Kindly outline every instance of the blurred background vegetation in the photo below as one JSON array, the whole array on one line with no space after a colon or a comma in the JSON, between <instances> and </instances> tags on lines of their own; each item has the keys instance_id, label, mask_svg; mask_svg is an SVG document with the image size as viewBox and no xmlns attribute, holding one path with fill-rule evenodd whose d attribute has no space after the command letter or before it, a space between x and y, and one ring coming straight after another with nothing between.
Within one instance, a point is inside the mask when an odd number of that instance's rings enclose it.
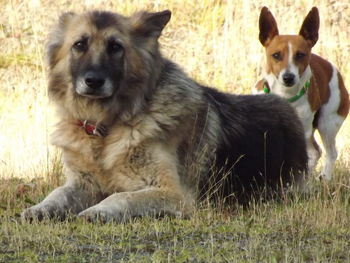
<instances>
[{"instance_id":1,"label":"blurred background vegetation","mask_svg":"<svg viewBox=\"0 0 350 263\"><path fill-rule=\"evenodd\" d=\"M93 9L103 9L117 12L127 15L141 9L156 11L167 9L172 10L172 19L165 29L160 40L164 55L180 64L188 74L203 84L217 87L219 89L237 94L250 93L251 87L261 74L264 62L264 51L258 40L258 17L262 6L268 6L276 18L281 34L294 34L298 32L304 18L313 5L319 8L321 18L320 37L314 51L335 63L343 74L346 86L350 87L350 1L320 0L283 0L279 1L243 0L222 1L216 0L153 0L115 0L111 1L103 0L70 1L58 0L0 0L0 177L18 176L23 177L46 177L55 167L53 160L57 160L57 151L49 145L49 137L55 118L47 99L44 48L48 32L61 13L68 11L80 12ZM338 142L342 164L349 168L350 141L349 122L347 120L338 137Z\"/></svg>"}]
</instances>

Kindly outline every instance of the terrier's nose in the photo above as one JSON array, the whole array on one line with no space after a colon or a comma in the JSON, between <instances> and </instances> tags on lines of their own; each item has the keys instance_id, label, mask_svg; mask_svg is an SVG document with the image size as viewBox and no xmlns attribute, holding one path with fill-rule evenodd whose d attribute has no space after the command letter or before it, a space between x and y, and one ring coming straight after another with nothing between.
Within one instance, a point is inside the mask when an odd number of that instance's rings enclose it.
<instances>
[{"instance_id":1,"label":"terrier's nose","mask_svg":"<svg viewBox=\"0 0 350 263\"><path fill-rule=\"evenodd\" d=\"M284 73L282 77L284 84L289 87L294 85L295 81L295 75L292 73Z\"/></svg>"}]
</instances>

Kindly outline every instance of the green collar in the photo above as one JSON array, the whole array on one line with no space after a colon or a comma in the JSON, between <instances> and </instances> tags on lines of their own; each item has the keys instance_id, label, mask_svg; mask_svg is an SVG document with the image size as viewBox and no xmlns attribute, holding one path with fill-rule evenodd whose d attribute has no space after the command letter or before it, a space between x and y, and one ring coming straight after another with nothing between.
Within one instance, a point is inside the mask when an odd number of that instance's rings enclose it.
<instances>
[{"instance_id":1,"label":"green collar","mask_svg":"<svg viewBox=\"0 0 350 263\"><path fill-rule=\"evenodd\" d=\"M298 94L288 99L287 98L288 102L292 102L291 103L296 101L302 97L307 91L310 87L311 84L309 79L308 81L306 81L304 86L303 87L299 92ZM270 94L270 89L265 85L267 84L264 84L263 89L264 93L268 94L269 92Z\"/></svg>"}]
</instances>

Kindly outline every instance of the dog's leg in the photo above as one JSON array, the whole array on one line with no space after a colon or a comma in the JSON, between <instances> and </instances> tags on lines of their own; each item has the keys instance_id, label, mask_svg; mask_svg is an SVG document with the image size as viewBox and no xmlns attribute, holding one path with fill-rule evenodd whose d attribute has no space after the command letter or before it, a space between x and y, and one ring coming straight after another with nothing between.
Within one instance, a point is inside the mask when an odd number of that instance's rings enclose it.
<instances>
[{"instance_id":1,"label":"dog's leg","mask_svg":"<svg viewBox=\"0 0 350 263\"><path fill-rule=\"evenodd\" d=\"M152 141L147 144L141 144L129 149L124 158L120 157L115 163L115 167L110 169L115 172L111 175L110 181L122 184L124 191L114 193L96 205L81 212L79 216L89 221L98 221L107 222L111 221L122 222L134 217L145 216L147 215L152 216L162 215L181 216L187 217L190 213L192 204L190 191L184 189L180 178L176 148L175 146ZM124 179L128 177L128 184L123 184Z\"/></svg>"},{"instance_id":2,"label":"dog's leg","mask_svg":"<svg viewBox=\"0 0 350 263\"><path fill-rule=\"evenodd\" d=\"M45 218L56 218L62 220L65 218L68 213L76 214L90 206L95 204L102 200L102 195L100 191L92 181L85 178L79 175L78 178L71 179L67 180L65 185L57 188L46 197L42 202L23 211L21 216L25 220L41 220Z\"/></svg>"},{"instance_id":3,"label":"dog's leg","mask_svg":"<svg viewBox=\"0 0 350 263\"><path fill-rule=\"evenodd\" d=\"M337 113L341 106L346 107L346 103L342 106L341 98L341 92L340 88L343 87L345 89L343 81L340 75L333 65L333 74L331 79L329 83L330 92L330 96L327 103L322 106L318 122L318 127L326 153L326 161L322 173L325 179L330 180L332 176L333 169L335 161L337 158L336 142L335 138L341 126L345 119L347 113L342 116ZM343 94L347 98L347 94Z\"/></svg>"},{"instance_id":4,"label":"dog's leg","mask_svg":"<svg viewBox=\"0 0 350 263\"><path fill-rule=\"evenodd\" d=\"M132 192L115 193L98 204L80 213L79 216L91 222L98 221L104 222L104 223L112 221L117 222L124 222L131 219L131 218L145 216L157 216L166 215L184 217L190 216L192 204L190 200L185 200L184 196L180 194L172 189L150 188Z\"/></svg>"},{"instance_id":5,"label":"dog's leg","mask_svg":"<svg viewBox=\"0 0 350 263\"><path fill-rule=\"evenodd\" d=\"M335 138L344 120L344 117L337 115L339 114L333 113L335 114L325 115L320 118L318 128L326 153L326 158L324 167L322 171L322 175L326 180L330 180L332 177L333 169L335 161L337 158L336 142Z\"/></svg>"},{"instance_id":6,"label":"dog's leg","mask_svg":"<svg viewBox=\"0 0 350 263\"><path fill-rule=\"evenodd\" d=\"M306 111L304 108L300 108L302 109L297 109L298 115L301 116L301 120L303 124L305 135L308 157L308 168L310 173L313 171L321 155L321 152L315 140L314 135L314 130L312 122L313 122L314 116L314 115L308 107Z\"/></svg>"},{"instance_id":7,"label":"dog's leg","mask_svg":"<svg viewBox=\"0 0 350 263\"><path fill-rule=\"evenodd\" d=\"M311 137L307 139L307 147L309 162L308 161L309 171L311 172L313 171L317 164L319 159L320 159L322 152L314 137L314 129L311 136Z\"/></svg>"}]
</instances>

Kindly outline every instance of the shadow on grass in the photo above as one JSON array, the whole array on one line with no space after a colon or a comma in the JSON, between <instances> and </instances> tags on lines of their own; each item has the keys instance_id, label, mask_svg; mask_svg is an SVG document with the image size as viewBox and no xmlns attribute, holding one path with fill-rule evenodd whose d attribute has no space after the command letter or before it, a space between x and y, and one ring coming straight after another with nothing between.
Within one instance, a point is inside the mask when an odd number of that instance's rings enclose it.
<instances>
[{"instance_id":1,"label":"shadow on grass","mask_svg":"<svg viewBox=\"0 0 350 263\"><path fill-rule=\"evenodd\" d=\"M348 246L350 240L349 219L349 179L348 170L341 165L336 171L333 181L327 182L310 179L308 192L287 194L284 200L256 203L245 209L239 206L221 207L203 203L190 220L165 217L159 220L146 217L122 224L91 224L79 219L72 218L63 222L45 219L43 223L21 224L18 217L22 209L40 201L52 190L63 182L62 178L53 182L48 179L38 178L28 180L16 178L0 179L1 228L0 239L0 262L175 262L343 262L350 258Z\"/></svg>"}]
</instances>

